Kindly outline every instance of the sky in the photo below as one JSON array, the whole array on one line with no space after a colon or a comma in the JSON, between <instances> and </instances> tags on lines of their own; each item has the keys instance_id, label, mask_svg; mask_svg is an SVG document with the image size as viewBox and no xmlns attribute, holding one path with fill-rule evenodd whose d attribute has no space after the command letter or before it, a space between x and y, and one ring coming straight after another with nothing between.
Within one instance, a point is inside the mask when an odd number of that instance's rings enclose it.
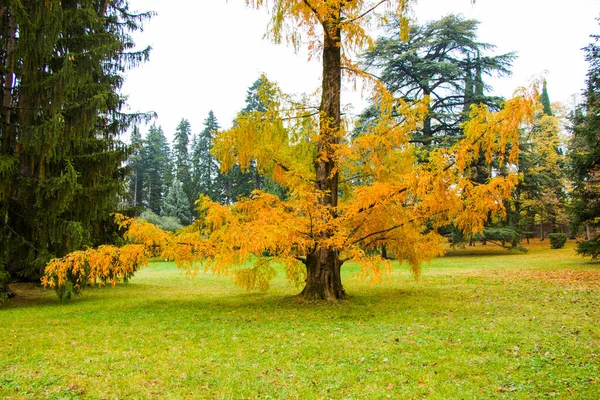
<instances>
[{"instance_id":1,"label":"sky","mask_svg":"<svg viewBox=\"0 0 600 400\"><path fill-rule=\"evenodd\" d=\"M267 11L247 8L244 0L203 0L195 1L173 0L130 0L130 9L138 11L154 11L158 14L145 24L144 31L133 35L138 47L152 46L150 61L129 72L122 93L127 95L130 111L155 111L159 116L154 122L162 127L169 140L183 117L191 123L193 133L199 133L208 114L212 110L223 128L230 126L238 111L244 107L247 88L264 72L270 80L277 82L284 91L291 94L313 93L319 86L321 73L318 60L308 61L307 53L302 51L297 54L286 44L277 45L264 38L269 18ZM435 20L452 13L479 20L478 36L481 41L496 45L498 54L514 51L518 56L512 67L512 77L492 80L493 94L510 97L516 88L527 85L532 79L544 77L547 81L550 98L571 107L584 86L587 67L582 49L590 42L590 34L600 33L600 27L596 19L600 14L600 0L477 0L474 5L468 0L419 0L413 5L412 16L420 23ZM354 114L360 113L367 102L363 95L352 91L351 85L346 85L342 100Z\"/></svg>"}]
</instances>

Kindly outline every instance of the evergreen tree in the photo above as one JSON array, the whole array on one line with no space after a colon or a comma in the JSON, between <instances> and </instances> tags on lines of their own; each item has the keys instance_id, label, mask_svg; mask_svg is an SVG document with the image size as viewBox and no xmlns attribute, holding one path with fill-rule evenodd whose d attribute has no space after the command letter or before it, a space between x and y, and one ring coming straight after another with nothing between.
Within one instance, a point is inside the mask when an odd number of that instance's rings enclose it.
<instances>
[{"instance_id":1,"label":"evergreen tree","mask_svg":"<svg viewBox=\"0 0 600 400\"><path fill-rule=\"evenodd\" d=\"M142 154L143 148L143 140L140 132L138 126L134 126L132 131L130 140L131 144L132 152L129 157L128 164L130 170L129 183L129 190L130 200L133 207L137 207L143 204L143 184L144 166Z\"/></svg>"},{"instance_id":2,"label":"evergreen tree","mask_svg":"<svg viewBox=\"0 0 600 400\"><path fill-rule=\"evenodd\" d=\"M219 174L219 166L214 157L210 152L212 148L212 142L214 135L220 128L214 114L211 110L204 122L204 128L195 141L192 158L194 161L194 175L193 180L196 191L196 196L203 194L214 200L220 200L222 197L222 189L219 188L216 182L217 177Z\"/></svg>"},{"instance_id":3,"label":"evergreen tree","mask_svg":"<svg viewBox=\"0 0 600 400\"><path fill-rule=\"evenodd\" d=\"M2 98L0 109L0 253L0 275L7 276L2 270L6 267L12 277L37 279L50 259L81 247L109 241L114 230L110 214L116 207L120 196L124 194L125 163L130 148L119 141L119 135L131 124L145 116L124 114L125 98L119 93L127 70L148 58L149 50L136 51L130 33L141 28L141 23L152 15L148 13L136 15L129 10L127 0L104 2L85 0L61 1L8 0L0 2L0 91Z\"/></svg>"},{"instance_id":4,"label":"evergreen tree","mask_svg":"<svg viewBox=\"0 0 600 400\"><path fill-rule=\"evenodd\" d=\"M173 148L173 158L175 170L175 179L182 183L184 191L188 199L188 203L193 203L195 196L193 189L190 167L190 161L189 146L191 131L191 126L188 120L182 119L177 127L174 139Z\"/></svg>"},{"instance_id":5,"label":"evergreen tree","mask_svg":"<svg viewBox=\"0 0 600 400\"><path fill-rule=\"evenodd\" d=\"M572 203L571 212L579 224L584 224L588 226L597 226L600 219L600 47L599 43L600 35L591 35L593 41L585 48L586 60L589 64L587 76L587 87L584 92L585 101L577 107L572 118L572 135L569 154L570 168L570 174L574 184L573 190L571 195L573 199ZM578 251L583 255L597 257L600 253L600 235L593 238L588 235L587 240L578 246Z\"/></svg>"},{"instance_id":6,"label":"evergreen tree","mask_svg":"<svg viewBox=\"0 0 600 400\"><path fill-rule=\"evenodd\" d=\"M170 157L170 151L168 143L161 126L152 125L148 132L142 154L143 162L145 166L143 183L145 206L149 208L155 213L159 213L161 209L166 187L173 179L172 167Z\"/></svg>"},{"instance_id":7,"label":"evergreen tree","mask_svg":"<svg viewBox=\"0 0 600 400\"><path fill-rule=\"evenodd\" d=\"M542 94L541 92L540 100L543 107L543 113L548 116L552 116L553 114L547 89L547 84L546 80L544 80L543 85Z\"/></svg>"},{"instance_id":8,"label":"evergreen tree","mask_svg":"<svg viewBox=\"0 0 600 400\"><path fill-rule=\"evenodd\" d=\"M182 224L187 225L191 224L192 218L188 196L184 191L182 183L178 180L174 179L166 195L162 205L161 216L168 216L177 218Z\"/></svg>"},{"instance_id":9,"label":"evergreen tree","mask_svg":"<svg viewBox=\"0 0 600 400\"><path fill-rule=\"evenodd\" d=\"M470 110L470 105L483 103L497 110L502 99L485 95L486 86L483 80L484 75L505 75L510 73L509 69L515 57L513 53L494 56L481 55L486 51L493 50L495 46L477 41L477 31L478 21L454 15L449 15L437 21L411 27L407 42L399 36L397 20L388 26L389 35L379 38L371 49L364 54L363 61L367 68L380 77L388 89L398 97L407 100L417 100L429 95L428 112L424 120L423 127L412 140L428 148L444 145L455 140L462 134L461 126ZM362 115L368 121L370 112L372 118L378 116L371 111Z\"/></svg>"}]
</instances>

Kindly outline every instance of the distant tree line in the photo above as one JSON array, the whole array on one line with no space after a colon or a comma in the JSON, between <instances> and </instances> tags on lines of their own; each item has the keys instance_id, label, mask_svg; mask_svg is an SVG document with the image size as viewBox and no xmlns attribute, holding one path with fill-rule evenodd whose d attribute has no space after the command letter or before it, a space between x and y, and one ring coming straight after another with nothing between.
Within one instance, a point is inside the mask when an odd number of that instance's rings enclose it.
<instances>
[{"instance_id":1,"label":"distant tree line","mask_svg":"<svg viewBox=\"0 0 600 400\"><path fill-rule=\"evenodd\" d=\"M254 190L261 190L285 197L285 192L283 188L261 174L259 166L253 161L245 171L237 164L227 171L221 171L220 167L212 153L213 139L220 127L216 117L211 110L204 121L203 128L198 134L193 134L189 121L183 118L176 128L173 141L170 145L161 126L152 125L143 138L138 127L134 127L131 136L131 144L135 150L129 158L128 165L131 171L128 180L129 195L127 202L140 211L144 210L141 217L173 230L184 225L189 225L196 216L195 203L202 194L212 200L226 204L230 204L242 197L249 197ZM264 78L260 77L247 91L246 105L239 113L244 114L265 109L257 94ZM164 216L172 219L163 221Z\"/></svg>"}]
</instances>

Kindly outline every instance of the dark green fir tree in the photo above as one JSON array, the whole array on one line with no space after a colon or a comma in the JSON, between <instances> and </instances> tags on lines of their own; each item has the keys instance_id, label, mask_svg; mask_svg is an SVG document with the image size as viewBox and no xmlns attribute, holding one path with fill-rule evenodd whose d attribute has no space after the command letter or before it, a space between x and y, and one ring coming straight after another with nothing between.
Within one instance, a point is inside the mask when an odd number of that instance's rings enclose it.
<instances>
[{"instance_id":1,"label":"dark green fir tree","mask_svg":"<svg viewBox=\"0 0 600 400\"><path fill-rule=\"evenodd\" d=\"M408 100L418 100L429 96L428 113L425 117L422 129L414 136L413 141L421 144L426 149L450 144L462 134L461 126L469 112L471 104L484 103L493 109L498 108L502 99L492 96L485 95L484 76L509 74L515 55L512 53L490 56L484 54L495 49L495 45L477 41L477 31L478 21L454 15L449 15L437 21L411 27L408 42L401 39L397 26L397 21L392 21L387 28L389 34L378 39L373 47L363 55L363 62L368 70L380 77L384 84L396 97ZM377 118L377 114L372 110L367 110L363 117L362 124L368 123L369 118Z\"/></svg>"},{"instance_id":2,"label":"dark green fir tree","mask_svg":"<svg viewBox=\"0 0 600 400\"><path fill-rule=\"evenodd\" d=\"M189 225L192 221L192 215L187 194L184 191L182 183L178 180L174 179L168 190L167 194L164 199L162 206L161 215L164 216L177 218L182 225Z\"/></svg>"},{"instance_id":3,"label":"dark green fir tree","mask_svg":"<svg viewBox=\"0 0 600 400\"><path fill-rule=\"evenodd\" d=\"M128 160L128 165L130 170L129 181L129 190L130 204L134 207L140 207L143 203L143 187L144 165L144 161L142 156L143 146L143 140L139 128L134 125L131 135L130 140L132 151Z\"/></svg>"},{"instance_id":4,"label":"dark green fir tree","mask_svg":"<svg viewBox=\"0 0 600 400\"><path fill-rule=\"evenodd\" d=\"M129 9L127 0L100 1L82 0L61 1L4 0L0 4L0 155L0 279L37 279L50 259L80 248L110 241L115 231L111 215L125 191L126 160L130 149L119 140L119 135L133 123L138 122L147 116L125 114L125 99L120 93L126 71L148 59L149 49L137 50L130 33L138 30L151 13L136 14Z\"/></svg>"},{"instance_id":5,"label":"dark green fir tree","mask_svg":"<svg viewBox=\"0 0 600 400\"><path fill-rule=\"evenodd\" d=\"M173 168L171 163L169 146L161 126L152 125L149 130L145 140L142 156L143 162L145 166L143 180L144 184L143 188L145 205L155 213L159 214L162 207L163 197L169 184L173 179Z\"/></svg>"},{"instance_id":6,"label":"dark green fir tree","mask_svg":"<svg viewBox=\"0 0 600 400\"><path fill-rule=\"evenodd\" d=\"M544 114L549 116L553 116L553 114L549 97L547 87L547 83L544 79L542 92L540 96L540 100L543 107L543 112Z\"/></svg>"},{"instance_id":7,"label":"dark green fir tree","mask_svg":"<svg viewBox=\"0 0 600 400\"><path fill-rule=\"evenodd\" d=\"M574 186L571 194L572 200L571 212L577 223L586 226L586 241L579 244L577 249L580 254L596 258L600 256L600 235L592 235L593 228L598 228L600 219L600 43L600 35L591 35L593 41L585 48L586 60L589 64L587 76L587 86L584 92L584 102L577 107L572 118L572 134L568 156L570 163L570 173Z\"/></svg>"},{"instance_id":8,"label":"dark green fir tree","mask_svg":"<svg viewBox=\"0 0 600 400\"><path fill-rule=\"evenodd\" d=\"M192 158L194 162L193 171L194 171L193 180L194 187L196 188L196 196L203 194L215 201L220 201L222 197L222 191L219 187L216 181L219 174L219 166L213 155L210 152L212 148L212 142L214 135L220 128L213 111L210 111L204 122L204 128L195 141L194 145Z\"/></svg>"},{"instance_id":9,"label":"dark green fir tree","mask_svg":"<svg viewBox=\"0 0 600 400\"><path fill-rule=\"evenodd\" d=\"M175 171L175 177L182 185L185 193L188 199L188 203L191 204L196 200L196 196L193 192L193 187L191 173L190 156L189 152L191 131L191 126L188 120L182 119L176 129L174 140L172 147L173 159Z\"/></svg>"}]
</instances>

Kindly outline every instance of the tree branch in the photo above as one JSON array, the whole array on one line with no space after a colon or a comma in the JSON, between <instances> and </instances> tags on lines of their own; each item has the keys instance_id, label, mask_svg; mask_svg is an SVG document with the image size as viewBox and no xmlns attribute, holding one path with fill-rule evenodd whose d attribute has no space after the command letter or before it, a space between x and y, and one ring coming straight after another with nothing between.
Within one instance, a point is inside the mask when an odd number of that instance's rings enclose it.
<instances>
[{"instance_id":1,"label":"tree branch","mask_svg":"<svg viewBox=\"0 0 600 400\"><path fill-rule=\"evenodd\" d=\"M299 261L303 263L305 265L307 265L307 259L304 257L295 256L294 258Z\"/></svg>"},{"instance_id":2,"label":"tree branch","mask_svg":"<svg viewBox=\"0 0 600 400\"><path fill-rule=\"evenodd\" d=\"M352 23L357 21L363 18L372 12L380 6L385 3L389 1L387 0L381 0L381 1L363 13L354 18L342 21L341 23L344 24Z\"/></svg>"}]
</instances>

